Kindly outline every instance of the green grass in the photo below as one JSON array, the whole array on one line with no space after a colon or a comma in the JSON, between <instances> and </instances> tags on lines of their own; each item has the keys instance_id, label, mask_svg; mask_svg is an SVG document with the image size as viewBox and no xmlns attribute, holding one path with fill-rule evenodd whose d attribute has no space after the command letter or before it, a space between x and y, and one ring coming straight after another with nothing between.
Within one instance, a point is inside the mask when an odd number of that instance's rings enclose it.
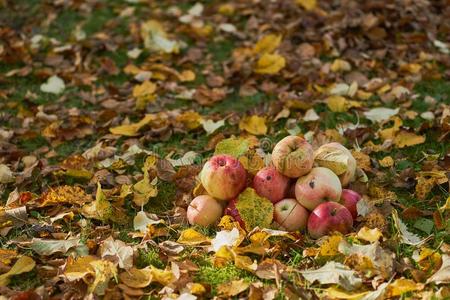
<instances>
[{"instance_id":1,"label":"green grass","mask_svg":"<svg viewBox=\"0 0 450 300\"><path fill-rule=\"evenodd\" d=\"M39 276L38 272L35 267L32 271L18 275L12 276L11 279L10 284L8 285L11 289L15 290L24 291L30 290L35 288L42 284L43 280L42 280L41 276Z\"/></svg>"},{"instance_id":2,"label":"green grass","mask_svg":"<svg viewBox=\"0 0 450 300\"><path fill-rule=\"evenodd\" d=\"M177 188L174 183L165 182L160 180L157 185L158 189L158 195L155 197L150 199L148 203L144 207L145 211L156 214L161 214L173 208Z\"/></svg>"}]
</instances>

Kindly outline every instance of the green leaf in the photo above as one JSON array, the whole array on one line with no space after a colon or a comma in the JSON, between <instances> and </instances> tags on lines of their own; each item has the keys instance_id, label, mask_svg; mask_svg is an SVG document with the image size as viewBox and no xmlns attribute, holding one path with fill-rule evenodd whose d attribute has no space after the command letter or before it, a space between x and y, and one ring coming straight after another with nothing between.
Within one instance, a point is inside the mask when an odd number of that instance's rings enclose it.
<instances>
[{"instance_id":1,"label":"green leaf","mask_svg":"<svg viewBox=\"0 0 450 300\"><path fill-rule=\"evenodd\" d=\"M249 149L249 142L245 139L233 137L227 139L225 139L219 142L216 146L215 152L214 155L223 154L231 155L232 156L236 158L237 158L245 154Z\"/></svg>"},{"instance_id":2,"label":"green leaf","mask_svg":"<svg viewBox=\"0 0 450 300\"><path fill-rule=\"evenodd\" d=\"M271 225L273 217L273 213L274 209L272 203L267 199L263 197L259 196L253 188L248 188L240 194L237 202L236 207L242 219L245 223L246 229L249 231L256 227L267 228Z\"/></svg>"},{"instance_id":3,"label":"green leaf","mask_svg":"<svg viewBox=\"0 0 450 300\"><path fill-rule=\"evenodd\" d=\"M434 225L433 221L430 220L425 218L419 218L414 224L414 228L415 228L429 234L432 232Z\"/></svg>"}]
</instances>

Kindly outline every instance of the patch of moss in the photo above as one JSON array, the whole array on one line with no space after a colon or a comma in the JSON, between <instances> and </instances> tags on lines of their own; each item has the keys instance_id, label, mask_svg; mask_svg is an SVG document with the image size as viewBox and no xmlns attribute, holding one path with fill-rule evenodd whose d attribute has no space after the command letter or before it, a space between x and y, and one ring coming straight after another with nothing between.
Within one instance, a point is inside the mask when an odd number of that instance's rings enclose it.
<instances>
[{"instance_id":1,"label":"patch of moss","mask_svg":"<svg viewBox=\"0 0 450 300\"><path fill-rule=\"evenodd\" d=\"M11 277L11 281L10 282L9 287L14 290L24 291L33 289L42 284L42 281L35 267L32 271Z\"/></svg>"},{"instance_id":2,"label":"patch of moss","mask_svg":"<svg viewBox=\"0 0 450 300\"><path fill-rule=\"evenodd\" d=\"M158 195L155 197L150 199L148 203L144 206L144 210L150 213L160 214L165 212L173 208L176 192L176 185L173 183L163 181L159 181L157 185L158 189Z\"/></svg>"},{"instance_id":3,"label":"patch of moss","mask_svg":"<svg viewBox=\"0 0 450 300\"><path fill-rule=\"evenodd\" d=\"M247 281L251 281L255 280L255 276L248 272L244 270L238 268L233 264L229 264L223 267L215 267L211 265L200 266L199 270L195 277L195 281L202 283L206 283L211 285L214 289L217 285L228 282L234 280L243 279Z\"/></svg>"},{"instance_id":4,"label":"patch of moss","mask_svg":"<svg viewBox=\"0 0 450 300\"><path fill-rule=\"evenodd\" d=\"M152 247L146 250L140 249L139 248L138 255L138 256L136 260L136 264L137 268L144 268L151 265L152 266L162 269L166 266L165 265L164 263L161 259L159 255L159 251Z\"/></svg>"}]
</instances>

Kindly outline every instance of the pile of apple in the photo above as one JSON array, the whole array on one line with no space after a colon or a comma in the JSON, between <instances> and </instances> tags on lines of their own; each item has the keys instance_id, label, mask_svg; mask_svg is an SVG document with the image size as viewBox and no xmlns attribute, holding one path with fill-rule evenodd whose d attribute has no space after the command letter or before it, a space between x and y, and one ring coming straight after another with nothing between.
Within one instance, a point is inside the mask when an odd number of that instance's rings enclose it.
<instances>
[{"instance_id":1,"label":"pile of apple","mask_svg":"<svg viewBox=\"0 0 450 300\"><path fill-rule=\"evenodd\" d=\"M356 162L350 151L339 143L329 143L321 146L315 152L307 141L297 136L288 136L277 143L272 152L272 164L258 171L253 180L253 187L257 194L270 200L274 206L274 217L275 227L289 231L302 230L306 228L312 238L318 238L328 234L333 231L338 231L345 234L351 231L354 220L357 216L356 204L362 198L359 194L349 189L343 189L354 179L356 170ZM237 159L228 155L216 155L206 162L199 176L200 180L208 195L202 195L193 199L187 210L187 217L190 224L208 226L216 223L224 213L231 216L245 228L244 223L236 207L239 195L247 186L247 172ZM337 161L329 158L340 157ZM258 206L253 209L258 210Z\"/></svg>"}]
</instances>

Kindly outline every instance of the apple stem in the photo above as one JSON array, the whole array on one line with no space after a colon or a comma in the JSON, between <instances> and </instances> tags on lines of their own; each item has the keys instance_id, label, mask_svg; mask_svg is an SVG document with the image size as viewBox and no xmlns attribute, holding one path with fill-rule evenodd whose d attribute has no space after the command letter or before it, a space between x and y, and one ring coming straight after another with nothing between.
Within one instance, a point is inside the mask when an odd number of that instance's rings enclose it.
<instances>
[{"instance_id":1,"label":"apple stem","mask_svg":"<svg viewBox=\"0 0 450 300\"><path fill-rule=\"evenodd\" d=\"M332 209L331 213L330 211L331 216L335 216L337 212L337 210L336 209Z\"/></svg>"}]
</instances>

